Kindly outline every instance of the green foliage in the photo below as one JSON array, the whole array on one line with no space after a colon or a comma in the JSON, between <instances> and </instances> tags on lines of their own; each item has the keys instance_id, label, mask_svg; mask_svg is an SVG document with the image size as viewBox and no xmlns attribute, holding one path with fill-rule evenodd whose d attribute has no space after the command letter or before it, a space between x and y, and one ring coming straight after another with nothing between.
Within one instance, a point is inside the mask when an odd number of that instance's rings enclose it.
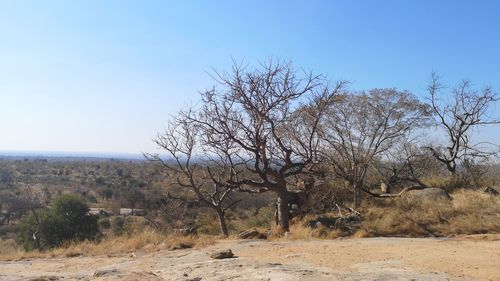
<instances>
[{"instance_id":1,"label":"green foliage","mask_svg":"<svg viewBox=\"0 0 500 281\"><path fill-rule=\"evenodd\" d=\"M95 179L95 183L98 185L104 185L106 184L106 180L102 177L99 177Z\"/></svg>"},{"instance_id":2,"label":"green foliage","mask_svg":"<svg viewBox=\"0 0 500 281\"><path fill-rule=\"evenodd\" d=\"M0 185L10 186L13 182L13 180L12 171L11 171L7 169L0 168Z\"/></svg>"},{"instance_id":3,"label":"green foliage","mask_svg":"<svg viewBox=\"0 0 500 281\"><path fill-rule=\"evenodd\" d=\"M111 223L109 219L107 218L103 218L98 221L98 225L100 229L109 229L111 227Z\"/></svg>"},{"instance_id":4,"label":"green foliage","mask_svg":"<svg viewBox=\"0 0 500 281\"><path fill-rule=\"evenodd\" d=\"M60 246L63 242L89 240L95 239L99 233L96 217L88 214L88 207L83 200L76 196L72 195L63 195L53 200L49 209L38 211L38 221L35 215L31 213L22 225L17 241L27 250L34 250L32 249L44 250Z\"/></svg>"},{"instance_id":5,"label":"green foliage","mask_svg":"<svg viewBox=\"0 0 500 281\"><path fill-rule=\"evenodd\" d=\"M142 205L145 199L145 197L143 193L138 190L133 189L125 191L122 196L123 196L124 202L127 206L133 209L137 207Z\"/></svg>"},{"instance_id":6,"label":"green foliage","mask_svg":"<svg viewBox=\"0 0 500 281\"><path fill-rule=\"evenodd\" d=\"M102 190L101 195L104 199L108 200L112 199L113 195L113 190L109 188L105 188L107 189Z\"/></svg>"},{"instance_id":7,"label":"green foliage","mask_svg":"<svg viewBox=\"0 0 500 281\"><path fill-rule=\"evenodd\" d=\"M125 220L121 217L116 217L112 219L111 223L111 227L113 234L118 235L122 235L125 231Z\"/></svg>"}]
</instances>

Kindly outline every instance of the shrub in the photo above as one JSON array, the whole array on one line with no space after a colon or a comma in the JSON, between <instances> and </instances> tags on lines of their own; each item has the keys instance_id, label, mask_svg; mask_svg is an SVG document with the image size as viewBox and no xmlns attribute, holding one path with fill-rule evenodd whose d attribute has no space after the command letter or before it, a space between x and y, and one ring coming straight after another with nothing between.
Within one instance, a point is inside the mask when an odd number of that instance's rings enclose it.
<instances>
[{"instance_id":1,"label":"shrub","mask_svg":"<svg viewBox=\"0 0 500 281\"><path fill-rule=\"evenodd\" d=\"M19 229L19 226L17 225L1 225L0 228L0 238L6 239L15 237L15 236Z\"/></svg>"},{"instance_id":2,"label":"shrub","mask_svg":"<svg viewBox=\"0 0 500 281\"><path fill-rule=\"evenodd\" d=\"M125 228L124 230L125 220L121 217L114 217L111 222L111 227L113 234L118 236L123 234L125 230Z\"/></svg>"},{"instance_id":3,"label":"shrub","mask_svg":"<svg viewBox=\"0 0 500 281\"><path fill-rule=\"evenodd\" d=\"M109 229L111 226L110 220L107 218L103 218L98 221L98 225L100 229Z\"/></svg>"},{"instance_id":4,"label":"shrub","mask_svg":"<svg viewBox=\"0 0 500 281\"><path fill-rule=\"evenodd\" d=\"M20 234L18 237L18 243L22 245L26 250L34 250L32 249L44 250L60 246L63 242L73 241L94 240L99 233L97 222L97 217L88 214L88 207L82 199L73 195L63 195L52 201L50 208L45 210L41 210L38 215L39 223L33 214L30 214L21 227Z\"/></svg>"}]
</instances>

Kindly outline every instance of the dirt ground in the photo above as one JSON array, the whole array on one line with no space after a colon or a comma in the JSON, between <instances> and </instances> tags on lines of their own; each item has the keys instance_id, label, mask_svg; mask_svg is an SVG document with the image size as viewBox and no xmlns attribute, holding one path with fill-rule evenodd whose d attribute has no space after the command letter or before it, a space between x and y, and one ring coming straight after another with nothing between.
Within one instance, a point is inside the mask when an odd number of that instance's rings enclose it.
<instances>
[{"instance_id":1,"label":"dirt ground","mask_svg":"<svg viewBox=\"0 0 500 281\"><path fill-rule=\"evenodd\" d=\"M211 246L200 249L188 249L172 251L160 251L152 253L136 253L113 257L102 256L92 257L50 258L0 262L0 280L189 280L380 280L424 280L428 281L447 280L500 280L500 235L478 235L465 237L444 239L426 238L376 238L294 241L222 240ZM208 256L213 251L230 248L237 257L232 259L214 260Z\"/></svg>"}]
</instances>

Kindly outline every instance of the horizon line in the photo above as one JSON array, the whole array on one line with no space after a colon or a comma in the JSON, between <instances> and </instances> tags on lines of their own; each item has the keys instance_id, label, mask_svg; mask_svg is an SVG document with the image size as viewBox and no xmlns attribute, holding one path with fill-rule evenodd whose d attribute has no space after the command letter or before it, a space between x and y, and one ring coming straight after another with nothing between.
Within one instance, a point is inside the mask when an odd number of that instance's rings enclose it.
<instances>
[{"instance_id":1,"label":"horizon line","mask_svg":"<svg viewBox=\"0 0 500 281\"><path fill-rule=\"evenodd\" d=\"M55 151L33 150L0 150L0 156L15 157L26 157L24 156L33 157L71 157L94 158L117 158L122 159L141 160L145 159L142 153L120 152L105 152L89 151L85 152L79 151Z\"/></svg>"}]
</instances>

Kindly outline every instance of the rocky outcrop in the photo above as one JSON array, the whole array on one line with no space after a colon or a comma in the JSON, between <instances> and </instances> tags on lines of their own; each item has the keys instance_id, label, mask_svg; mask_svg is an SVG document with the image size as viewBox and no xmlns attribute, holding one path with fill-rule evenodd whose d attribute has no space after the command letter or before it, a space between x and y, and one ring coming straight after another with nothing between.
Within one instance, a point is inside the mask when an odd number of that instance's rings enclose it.
<instances>
[{"instance_id":1,"label":"rocky outcrop","mask_svg":"<svg viewBox=\"0 0 500 281\"><path fill-rule=\"evenodd\" d=\"M231 258L235 257L231 249L225 249L227 250L216 251L210 254L210 257L213 259L224 259Z\"/></svg>"},{"instance_id":2,"label":"rocky outcrop","mask_svg":"<svg viewBox=\"0 0 500 281\"><path fill-rule=\"evenodd\" d=\"M429 200L451 200L451 196L444 189L438 188L423 188L425 189L415 190L411 190L406 193L406 196L411 196L415 198Z\"/></svg>"},{"instance_id":3,"label":"rocky outcrop","mask_svg":"<svg viewBox=\"0 0 500 281\"><path fill-rule=\"evenodd\" d=\"M484 191L486 193L494 196L498 196L500 194L495 188L491 187L487 187Z\"/></svg>"},{"instance_id":4,"label":"rocky outcrop","mask_svg":"<svg viewBox=\"0 0 500 281\"><path fill-rule=\"evenodd\" d=\"M267 235L258 231L259 230L253 229L249 229L251 230L246 230L238 234L238 237L241 239L267 239Z\"/></svg>"},{"instance_id":5,"label":"rocky outcrop","mask_svg":"<svg viewBox=\"0 0 500 281\"><path fill-rule=\"evenodd\" d=\"M117 269L102 269L100 270L96 270L93 275L93 277L100 277L109 275L113 275L119 272L118 271Z\"/></svg>"}]
</instances>

